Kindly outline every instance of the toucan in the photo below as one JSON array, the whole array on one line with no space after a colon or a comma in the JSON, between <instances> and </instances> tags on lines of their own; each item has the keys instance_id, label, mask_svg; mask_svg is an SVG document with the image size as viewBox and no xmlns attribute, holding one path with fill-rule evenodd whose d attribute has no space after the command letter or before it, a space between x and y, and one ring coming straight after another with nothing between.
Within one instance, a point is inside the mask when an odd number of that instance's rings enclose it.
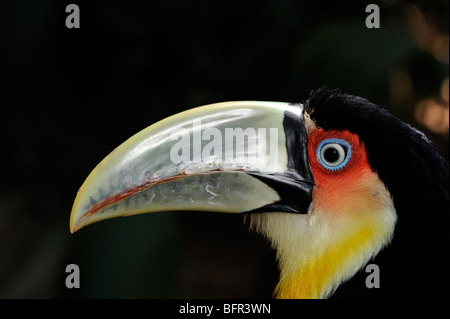
<instances>
[{"instance_id":1,"label":"toucan","mask_svg":"<svg viewBox=\"0 0 450 319\"><path fill-rule=\"evenodd\" d=\"M274 291L275 298L299 299L308 298L449 298L449 166L424 134L366 99L345 93L338 89L322 88L314 91L301 103L246 101L217 103L191 109L164 119L144 129L120 145L95 167L77 192L70 218L70 229L72 233L92 223L115 217L152 212L173 211L202 211L228 213L244 213L251 229L264 235L276 251L279 270L279 281ZM369 285L373 270L377 270L377 285Z\"/></svg>"}]
</instances>

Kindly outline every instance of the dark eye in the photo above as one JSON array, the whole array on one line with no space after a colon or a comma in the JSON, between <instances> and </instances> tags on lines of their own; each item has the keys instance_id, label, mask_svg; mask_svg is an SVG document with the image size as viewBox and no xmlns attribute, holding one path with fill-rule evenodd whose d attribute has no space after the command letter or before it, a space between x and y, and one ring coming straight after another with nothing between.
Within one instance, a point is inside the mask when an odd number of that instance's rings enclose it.
<instances>
[{"instance_id":1,"label":"dark eye","mask_svg":"<svg viewBox=\"0 0 450 319\"><path fill-rule=\"evenodd\" d=\"M351 157L351 145L346 141L341 139L331 138L322 141L317 149L316 155L319 162L322 166L328 170L332 171L336 171L343 168L349 161Z\"/></svg>"}]
</instances>

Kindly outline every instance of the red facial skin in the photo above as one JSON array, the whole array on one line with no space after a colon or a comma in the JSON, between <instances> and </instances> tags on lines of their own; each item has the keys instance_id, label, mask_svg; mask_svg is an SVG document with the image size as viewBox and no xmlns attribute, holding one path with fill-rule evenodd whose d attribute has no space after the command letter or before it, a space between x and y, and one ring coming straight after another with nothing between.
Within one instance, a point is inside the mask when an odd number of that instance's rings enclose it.
<instances>
[{"instance_id":1,"label":"red facial skin","mask_svg":"<svg viewBox=\"0 0 450 319\"><path fill-rule=\"evenodd\" d=\"M337 130L324 130L320 127L309 132L308 152L310 167L316 186L313 192L313 197L315 204L320 203L321 211L324 211L331 215L343 213L343 208L347 212L352 211L362 204L359 200L364 200L365 204L369 202L365 201L371 194L372 189L369 187L373 178L377 177L370 167L367 158L363 142L359 140L358 136L346 130L341 131ZM348 163L342 168L336 171L332 171L327 169L321 165L316 156L316 152L317 148L322 141L329 138L338 138L346 141L351 145L352 151L351 157Z\"/></svg>"}]
</instances>

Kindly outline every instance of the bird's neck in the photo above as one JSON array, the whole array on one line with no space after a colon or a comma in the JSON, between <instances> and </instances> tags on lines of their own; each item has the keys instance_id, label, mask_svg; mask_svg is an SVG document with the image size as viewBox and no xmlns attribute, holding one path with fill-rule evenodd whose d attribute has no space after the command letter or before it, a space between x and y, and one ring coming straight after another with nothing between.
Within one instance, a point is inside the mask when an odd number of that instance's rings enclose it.
<instances>
[{"instance_id":1,"label":"bird's neck","mask_svg":"<svg viewBox=\"0 0 450 319\"><path fill-rule=\"evenodd\" d=\"M381 181L378 186L370 192L371 196L378 196L377 200L363 200L369 195L365 194L354 198L357 202L343 207L346 211L330 211L330 207L319 206L314 203L324 203L320 199L313 202L308 215L277 213L252 214L251 219L251 226L269 238L276 249L280 271L280 280L275 291L277 298L325 298L332 294L341 283L352 277L392 239L397 217L392 200Z\"/></svg>"},{"instance_id":2,"label":"bird's neck","mask_svg":"<svg viewBox=\"0 0 450 319\"><path fill-rule=\"evenodd\" d=\"M376 226L380 229L374 231L373 225L366 225L357 231L322 250L303 254L301 260L293 272L294 267L282 267L281 272L280 281L276 289L276 297L282 299L310 299L325 298L331 294L339 285L339 284L353 276L368 260L378 250L375 244L378 231L380 231L381 225Z\"/></svg>"}]
</instances>

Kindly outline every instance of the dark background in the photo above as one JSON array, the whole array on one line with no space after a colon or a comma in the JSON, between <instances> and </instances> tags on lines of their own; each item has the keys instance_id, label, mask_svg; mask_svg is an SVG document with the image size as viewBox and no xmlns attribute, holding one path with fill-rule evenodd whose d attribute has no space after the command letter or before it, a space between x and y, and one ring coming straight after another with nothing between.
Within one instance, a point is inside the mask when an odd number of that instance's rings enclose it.
<instances>
[{"instance_id":1,"label":"dark background","mask_svg":"<svg viewBox=\"0 0 450 319\"><path fill-rule=\"evenodd\" d=\"M189 108L210 103L237 100L304 102L310 91L326 84L369 99L426 133L447 160L449 152L448 1L296 1L292 0L168 1L133 0L101 1L14 0L0 2L1 66L1 98L0 271L0 298L270 298L278 278L275 254L264 239L249 231L241 216L201 213L155 213L111 220L91 225L70 236L68 224L71 207L77 191L91 170L113 149L132 135L163 118ZM81 269L81 289L65 288L65 266L76 263ZM381 29L367 29L365 7L369 3L379 4L381 13ZM71 2L80 7L81 29L67 29L65 8Z\"/></svg>"}]
</instances>

